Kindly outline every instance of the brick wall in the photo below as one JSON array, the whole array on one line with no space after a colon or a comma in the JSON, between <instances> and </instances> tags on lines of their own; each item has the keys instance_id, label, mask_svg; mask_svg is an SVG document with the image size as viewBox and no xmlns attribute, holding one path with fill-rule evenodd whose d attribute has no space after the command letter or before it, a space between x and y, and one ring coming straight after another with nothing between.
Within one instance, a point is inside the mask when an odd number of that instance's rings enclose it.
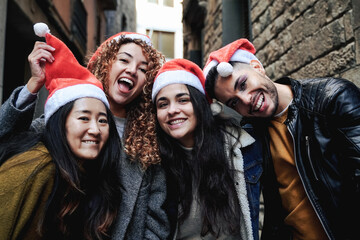
<instances>
[{"instance_id":1,"label":"brick wall","mask_svg":"<svg viewBox=\"0 0 360 240\"><path fill-rule=\"evenodd\" d=\"M290 76L297 79L327 76L344 77L354 82L360 87L360 81L357 76L360 74L360 60L359 41L360 37L359 28L359 9L360 1L353 0L253 0L251 3L251 15L253 42L257 50L257 56L262 62L269 77L274 80L284 76Z\"/></svg>"},{"instance_id":2,"label":"brick wall","mask_svg":"<svg viewBox=\"0 0 360 240\"><path fill-rule=\"evenodd\" d=\"M204 35L204 47L203 52L204 50L204 56L203 63L205 64L210 52L220 48L223 46L222 43L222 1L220 0L209 0L208 2L207 9L207 13L205 18Z\"/></svg>"},{"instance_id":3,"label":"brick wall","mask_svg":"<svg viewBox=\"0 0 360 240\"><path fill-rule=\"evenodd\" d=\"M360 86L360 33L360 0L250 0L250 16L252 40L257 50L256 55L262 62L269 77L274 80L284 76L288 76L298 79L330 76L347 78ZM205 63L210 52L223 46L222 37L222 10L223 0L207 0L207 12L204 23L203 34L203 62Z\"/></svg>"}]
</instances>

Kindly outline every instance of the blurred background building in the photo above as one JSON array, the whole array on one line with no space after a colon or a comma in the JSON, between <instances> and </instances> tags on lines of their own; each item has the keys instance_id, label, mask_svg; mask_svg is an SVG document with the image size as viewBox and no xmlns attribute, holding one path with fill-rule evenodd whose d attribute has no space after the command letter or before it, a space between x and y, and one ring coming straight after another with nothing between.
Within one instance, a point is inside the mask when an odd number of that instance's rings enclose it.
<instances>
[{"instance_id":1,"label":"blurred background building","mask_svg":"<svg viewBox=\"0 0 360 240\"><path fill-rule=\"evenodd\" d=\"M316 77L330 76L347 78L360 86L360 0L157 0L5 0L0 0L0 102L5 101L16 86L25 85L30 76L27 58L33 47L34 42L41 39L36 37L31 27L37 22L44 22L48 24L53 34L65 42L80 62L84 63L87 55L95 50L98 45L108 37L120 31L135 31L147 34L151 37L155 47L165 54L167 59L184 57L193 61L202 68L210 52L242 37L249 38L254 44L257 50L257 56L263 64L269 77L275 80L283 76L290 76L298 79ZM39 101L37 113L41 113L46 93L42 93Z\"/></svg>"},{"instance_id":2,"label":"blurred background building","mask_svg":"<svg viewBox=\"0 0 360 240\"><path fill-rule=\"evenodd\" d=\"M183 58L183 36L182 13L182 4L180 0L136 0L136 28L139 33L147 34L152 40L154 47L163 53L167 60L175 58Z\"/></svg>"},{"instance_id":3,"label":"blurred background building","mask_svg":"<svg viewBox=\"0 0 360 240\"><path fill-rule=\"evenodd\" d=\"M43 22L47 23L52 33L63 41L71 50L80 63L84 63L85 58L88 53L93 52L100 43L105 40L107 33L107 18L104 12L111 10L116 11L118 4L116 0L29 0L25 1L19 0L0 0L1 17L0 26L0 98L2 102L6 100L17 86L24 85L30 76L30 71L27 57L32 50L35 40L45 41L35 35L33 29L33 24L39 22ZM42 89L36 111L37 116L42 112L47 93ZM136 10L133 8L133 16Z\"/></svg>"}]
</instances>

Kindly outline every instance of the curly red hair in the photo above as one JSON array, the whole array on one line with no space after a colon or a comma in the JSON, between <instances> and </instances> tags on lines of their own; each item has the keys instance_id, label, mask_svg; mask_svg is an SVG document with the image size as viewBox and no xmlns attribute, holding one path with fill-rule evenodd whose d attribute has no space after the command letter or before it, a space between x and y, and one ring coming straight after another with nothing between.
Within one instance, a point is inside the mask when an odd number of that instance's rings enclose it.
<instances>
[{"instance_id":1,"label":"curly red hair","mask_svg":"<svg viewBox=\"0 0 360 240\"><path fill-rule=\"evenodd\" d=\"M127 38L121 38L117 40L113 40L108 44L104 44L98 57L88 65L88 69L102 82L106 95L109 89L108 82L109 73L121 45L129 43L134 43L142 47L143 52L148 61L148 69L146 73L146 81L141 94L126 107L127 119L124 134L124 145L125 153L134 161L139 161L144 170L145 169L152 164L156 164L160 163L159 149L155 129L156 131L156 121L155 108L151 99L151 92L155 76L165 61L165 57L161 53L151 46L140 40Z\"/></svg>"}]
</instances>

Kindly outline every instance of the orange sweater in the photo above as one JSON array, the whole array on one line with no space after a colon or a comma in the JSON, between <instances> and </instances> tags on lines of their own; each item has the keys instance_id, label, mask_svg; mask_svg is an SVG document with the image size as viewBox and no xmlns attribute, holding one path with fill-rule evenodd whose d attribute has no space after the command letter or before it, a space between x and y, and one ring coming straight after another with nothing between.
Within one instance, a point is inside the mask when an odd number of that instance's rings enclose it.
<instances>
[{"instance_id":1,"label":"orange sweater","mask_svg":"<svg viewBox=\"0 0 360 240\"><path fill-rule=\"evenodd\" d=\"M270 148L275 171L279 185L279 191L282 201L282 206L288 213L288 214L284 221L288 225L292 227L294 240L302 239L311 240L317 240L328 239L315 212L306 194L299 175L297 171L294 159L294 148L292 138L284 123L287 117L287 112L279 117L273 119L269 128L270 138Z\"/></svg>"}]
</instances>

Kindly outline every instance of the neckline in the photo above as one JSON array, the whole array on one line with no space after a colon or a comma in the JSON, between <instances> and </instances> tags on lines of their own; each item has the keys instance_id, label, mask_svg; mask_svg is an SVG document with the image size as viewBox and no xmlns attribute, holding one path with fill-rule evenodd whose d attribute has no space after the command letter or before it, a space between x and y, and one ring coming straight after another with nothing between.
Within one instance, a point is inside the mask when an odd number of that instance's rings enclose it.
<instances>
[{"instance_id":1,"label":"neckline","mask_svg":"<svg viewBox=\"0 0 360 240\"><path fill-rule=\"evenodd\" d=\"M275 115L274 114L274 118L276 118L282 116L287 110L291 104L293 100L294 99L291 99L288 105L279 113Z\"/></svg>"}]
</instances>

